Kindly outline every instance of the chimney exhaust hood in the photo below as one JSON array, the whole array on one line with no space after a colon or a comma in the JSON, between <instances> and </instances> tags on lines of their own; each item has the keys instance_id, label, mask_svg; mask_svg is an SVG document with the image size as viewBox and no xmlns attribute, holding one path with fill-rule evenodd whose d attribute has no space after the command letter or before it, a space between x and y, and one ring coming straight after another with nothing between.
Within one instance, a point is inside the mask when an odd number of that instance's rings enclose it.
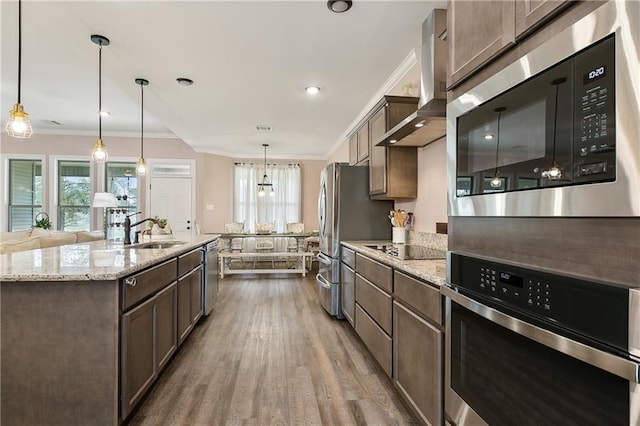
<instances>
[{"instance_id":1,"label":"chimney exhaust hood","mask_svg":"<svg viewBox=\"0 0 640 426\"><path fill-rule=\"evenodd\" d=\"M446 83L447 45L446 41L447 21L445 9L434 9L424 22L422 27L421 82L421 94L417 111L409 116L382 136L380 140L373 142L377 146L407 146L422 147L446 135Z\"/></svg>"}]
</instances>

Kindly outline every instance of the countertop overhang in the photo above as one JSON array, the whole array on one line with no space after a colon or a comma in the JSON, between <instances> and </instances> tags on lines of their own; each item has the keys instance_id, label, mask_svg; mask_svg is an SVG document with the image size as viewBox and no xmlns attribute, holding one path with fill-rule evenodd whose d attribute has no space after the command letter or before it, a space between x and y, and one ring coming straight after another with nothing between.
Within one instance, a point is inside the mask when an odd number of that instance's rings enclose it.
<instances>
[{"instance_id":1,"label":"countertop overhang","mask_svg":"<svg viewBox=\"0 0 640 426\"><path fill-rule=\"evenodd\" d=\"M4 282L63 281L112 281L198 248L218 238L218 234L196 235L181 235L177 234L174 240L185 241L185 244L168 248L156 249L141 249L136 245L124 246L122 242L103 240L85 243L72 244L55 247L32 250L0 255L0 281Z\"/></svg>"}]
</instances>

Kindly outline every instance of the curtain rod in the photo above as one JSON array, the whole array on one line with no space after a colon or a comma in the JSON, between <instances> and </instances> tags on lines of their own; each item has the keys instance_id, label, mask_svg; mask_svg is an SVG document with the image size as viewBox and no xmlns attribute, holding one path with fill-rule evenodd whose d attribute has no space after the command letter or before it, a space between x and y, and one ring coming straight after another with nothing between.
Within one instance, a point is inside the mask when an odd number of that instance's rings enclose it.
<instances>
[{"instance_id":1,"label":"curtain rod","mask_svg":"<svg viewBox=\"0 0 640 426\"><path fill-rule=\"evenodd\" d=\"M290 166L300 166L300 163L267 163L268 166L285 166L283 165ZM263 163L245 162L234 162L234 165L259 165L259 166L263 165Z\"/></svg>"}]
</instances>

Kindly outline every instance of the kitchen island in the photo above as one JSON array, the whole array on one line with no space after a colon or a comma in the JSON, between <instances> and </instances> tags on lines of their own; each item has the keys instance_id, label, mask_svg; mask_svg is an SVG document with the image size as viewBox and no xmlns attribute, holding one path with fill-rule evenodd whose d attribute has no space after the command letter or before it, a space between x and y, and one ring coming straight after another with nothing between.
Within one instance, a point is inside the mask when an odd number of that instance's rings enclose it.
<instances>
[{"instance_id":1,"label":"kitchen island","mask_svg":"<svg viewBox=\"0 0 640 426\"><path fill-rule=\"evenodd\" d=\"M81 425L87 424L116 425L122 422L155 381L162 369L184 340L202 314L202 247L219 236L215 235L185 235L181 240L185 244L157 246L162 248L144 248L140 245L124 247L121 242L99 241L0 255L1 406L0 421L1 425L50 424Z\"/></svg>"}]
</instances>

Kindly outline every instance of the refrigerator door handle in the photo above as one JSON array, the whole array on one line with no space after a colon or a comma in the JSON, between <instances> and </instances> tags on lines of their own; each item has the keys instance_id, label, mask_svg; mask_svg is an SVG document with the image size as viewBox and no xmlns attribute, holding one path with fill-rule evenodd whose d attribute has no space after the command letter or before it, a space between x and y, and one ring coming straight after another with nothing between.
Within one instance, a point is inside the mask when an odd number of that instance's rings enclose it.
<instances>
[{"instance_id":1,"label":"refrigerator door handle","mask_svg":"<svg viewBox=\"0 0 640 426\"><path fill-rule=\"evenodd\" d=\"M316 280L318 283L320 285L326 289L331 290L331 286L322 275L318 273L316 276Z\"/></svg>"},{"instance_id":2,"label":"refrigerator door handle","mask_svg":"<svg viewBox=\"0 0 640 426\"><path fill-rule=\"evenodd\" d=\"M332 263L332 259L320 252L317 256L319 262L325 265L331 265Z\"/></svg>"}]
</instances>

